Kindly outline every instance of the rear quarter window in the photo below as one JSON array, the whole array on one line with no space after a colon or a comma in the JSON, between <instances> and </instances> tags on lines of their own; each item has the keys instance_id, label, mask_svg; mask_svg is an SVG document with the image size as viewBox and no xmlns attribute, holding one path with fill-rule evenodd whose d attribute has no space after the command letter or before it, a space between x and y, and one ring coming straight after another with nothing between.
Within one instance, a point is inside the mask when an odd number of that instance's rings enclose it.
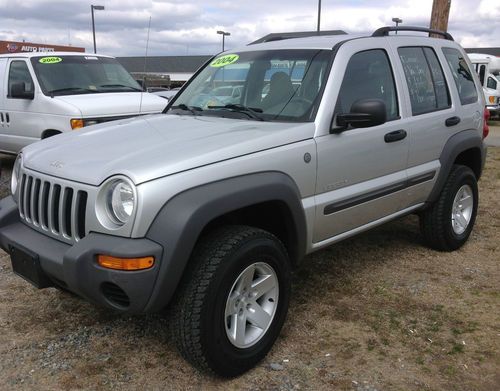
<instances>
[{"instance_id":1,"label":"rear quarter window","mask_svg":"<svg viewBox=\"0 0 500 391\"><path fill-rule=\"evenodd\" d=\"M442 51L446 58L449 67L453 75L460 99L462 105L474 103L478 101L478 95L471 71L463 55L459 50L452 48L443 48Z\"/></svg>"}]
</instances>

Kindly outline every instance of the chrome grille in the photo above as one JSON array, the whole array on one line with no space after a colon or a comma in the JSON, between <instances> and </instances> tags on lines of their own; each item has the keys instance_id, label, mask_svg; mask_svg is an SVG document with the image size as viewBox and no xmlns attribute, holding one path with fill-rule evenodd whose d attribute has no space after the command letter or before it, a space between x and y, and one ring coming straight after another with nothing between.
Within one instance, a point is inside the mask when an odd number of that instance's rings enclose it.
<instances>
[{"instance_id":1,"label":"chrome grille","mask_svg":"<svg viewBox=\"0 0 500 391\"><path fill-rule=\"evenodd\" d=\"M56 183L53 181L40 178L34 175L23 172L19 186L18 206L21 219L26 223L47 234L66 242L77 242L85 236L85 224L87 201L88 195L86 191Z\"/></svg>"}]
</instances>

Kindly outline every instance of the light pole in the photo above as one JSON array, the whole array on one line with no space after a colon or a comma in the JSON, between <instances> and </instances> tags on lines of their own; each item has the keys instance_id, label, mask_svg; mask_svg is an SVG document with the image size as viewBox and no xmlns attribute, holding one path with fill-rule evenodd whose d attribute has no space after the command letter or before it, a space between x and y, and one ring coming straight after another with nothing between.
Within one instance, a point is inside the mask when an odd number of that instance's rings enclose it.
<instances>
[{"instance_id":1,"label":"light pole","mask_svg":"<svg viewBox=\"0 0 500 391\"><path fill-rule=\"evenodd\" d=\"M228 36L232 35L228 32L224 32L226 31L219 30L218 32L217 30L217 34L223 35L222 36L222 51L226 50L225 49L225 36Z\"/></svg>"},{"instance_id":2,"label":"light pole","mask_svg":"<svg viewBox=\"0 0 500 391\"><path fill-rule=\"evenodd\" d=\"M321 9L321 0L318 0L318 9L317 26L317 30L319 36L320 29L320 25Z\"/></svg>"},{"instance_id":3,"label":"light pole","mask_svg":"<svg viewBox=\"0 0 500 391\"><path fill-rule=\"evenodd\" d=\"M392 20L395 24L396 22L396 26L397 28L399 24L403 22L403 20L399 18L395 17L396 18L392 18ZM397 30L395 33L397 34Z\"/></svg>"},{"instance_id":4,"label":"light pole","mask_svg":"<svg viewBox=\"0 0 500 391\"><path fill-rule=\"evenodd\" d=\"M94 53L96 53L96 44L95 29L94 14L94 10L104 10L105 8L104 6L96 5L91 5L92 26L93 36Z\"/></svg>"}]
</instances>

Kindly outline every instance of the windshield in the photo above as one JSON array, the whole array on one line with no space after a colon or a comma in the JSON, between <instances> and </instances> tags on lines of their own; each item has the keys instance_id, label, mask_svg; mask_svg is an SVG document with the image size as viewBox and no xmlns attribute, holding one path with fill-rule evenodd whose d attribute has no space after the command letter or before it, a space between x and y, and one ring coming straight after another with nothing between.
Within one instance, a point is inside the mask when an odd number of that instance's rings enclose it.
<instances>
[{"instance_id":1,"label":"windshield","mask_svg":"<svg viewBox=\"0 0 500 391\"><path fill-rule=\"evenodd\" d=\"M33 57L31 61L43 92L47 95L54 96L63 95L86 94L112 92L121 92L142 91L141 87L121 65L116 59L89 55L90 56L53 56Z\"/></svg>"},{"instance_id":2,"label":"windshield","mask_svg":"<svg viewBox=\"0 0 500 391\"><path fill-rule=\"evenodd\" d=\"M304 122L313 121L319 104L332 52L327 50L270 50L224 54L211 61L190 83L181 94L176 96L169 108L169 112L181 115L207 115L256 120Z\"/></svg>"}]
</instances>

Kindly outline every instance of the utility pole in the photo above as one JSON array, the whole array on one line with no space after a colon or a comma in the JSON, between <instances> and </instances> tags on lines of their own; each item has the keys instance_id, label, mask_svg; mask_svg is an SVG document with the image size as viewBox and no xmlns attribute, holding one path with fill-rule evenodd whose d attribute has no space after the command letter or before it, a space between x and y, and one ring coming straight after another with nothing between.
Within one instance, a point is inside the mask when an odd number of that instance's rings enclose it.
<instances>
[{"instance_id":1,"label":"utility pole","mask_svg":"<svg viewBox=\"0 0 500 391\"><path fill-rule=\"evenodd\" d=\"M321 0L318 0L318 7L317 24L317 32L319 36L320 31L320 27L321 11Z\"/></svg>"},{"instance_id":2,"label":"utility pole","mask_svg":"<svg viewBox=\"0 0 500 391\"><path fill-rule=\"evenodd\" d=\"M451 0L433 0L433 4L432 11L431 15L430 28L443 31L447 31L448 25L449 15L451 4ZM442 38L441 36L430 34L434 37Z\"/></svg>"}]
</instances>

